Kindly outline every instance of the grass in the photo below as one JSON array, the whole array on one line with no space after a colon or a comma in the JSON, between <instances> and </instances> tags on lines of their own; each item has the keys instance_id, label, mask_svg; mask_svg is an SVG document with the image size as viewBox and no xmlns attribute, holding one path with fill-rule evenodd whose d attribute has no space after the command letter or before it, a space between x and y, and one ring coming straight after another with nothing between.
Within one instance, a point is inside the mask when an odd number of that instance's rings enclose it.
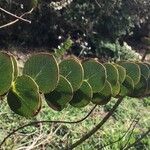
<instances>
[{"instance_id":1,"label":"grass","mask_svg":"<svg viewBox=\"0 0 150 150\"><path fill-rule=\"evenodd\" d=\"M57 150L62 149L65 145L73 143L79 139L82 135L94 127L104 116L112 107L116 100L114 99L105 106L98 106L88 119L78 124L69 125L65 124L41 124L37 126L28 127L18 132L9 138L5 143L1 149L8 150ZM133 121L134 118L138 115L139 122L136 125L131 136L130 135L132 131L130 130L122 140L116 143L107 146L103 150L117 150L121 149L123 145L127 143L130 138L129 143L133 142L145 131L150 127L150 98L141 99L125 98L117 110L114 114L104 126L95 134L89 139L75 149L76 150L96 150L120 138L126 132ZM69 106L61 112L54 111L50 108L43 101L43 107L41 111L35 118L29 119L24 118L17 115L12 112L9 108L5 100L0 102L0 141L11 131L22 125L31 121L40 120L67 120L72 121L77 120L84 117L91 109L94 106L91 104L86 107L82 109L72 108L74 107ZM150 146L150 138L146 137L146 138L132 148L132 150L148 150Z\"/></svg>"}]
</instances>

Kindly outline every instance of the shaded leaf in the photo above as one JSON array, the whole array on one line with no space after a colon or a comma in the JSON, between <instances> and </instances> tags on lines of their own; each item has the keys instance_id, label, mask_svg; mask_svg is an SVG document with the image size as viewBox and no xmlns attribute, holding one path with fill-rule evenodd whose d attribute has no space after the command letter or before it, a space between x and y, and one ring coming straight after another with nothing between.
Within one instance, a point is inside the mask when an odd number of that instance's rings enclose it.
<instances>
[{"instance_id":1,"label":"shaded leaf","mask_svg":"<svg viewBox=\"0 0 150 150\"><path fill-rule=\"evenodd\" d=\"M93 95L92 88L88 82L86 81L84 81L82 85L74 94L73 98L70 102L70 106L71 105L75 107L80 107L78 108L83 107L84 107L89 104Z\"/></svg>"},{"instance_id":2,"label":"shaded leaf","mask_svg":"<svg viewBox=\"0 0 150 150\"><path fill-rule=\"evenodd\" d=\"M73 89L70 83L65 77L61 76L60 75L60 79L58 84L55 90L50 93L44 94L45 96L46 101L48 105L52 108L57 111L60 111L64 109L71 100L73 97Z\"/></svg>"},{"instance_id":3,"label":"shaded leaf","mask_svg":"<svg viewBox=\"0 0 150 150\"><path fill-rule=\"evenodd\" d=\"M32 117L36 115L39 111L41 107L41 100L39 92L39 90L38 86L32 78L26 75L22 75L24 76L19 76L13 84L12 88L8 94L7 99L7 101L11 109L11 110L20 115L26 117Z\"/></svg>"},{"instance_id":4,"label":"shaded leaf","mask_svg":"<svg viewBox=\"0 0 150 150\"><path fill-rule=\"evenodd\" d=\"M0 52L0 95L3 95L8 92L10 88L14 77L13 74L14 76L14 71L13 62L11 56L6 53L2 52Z\"/></svg>"},{"instance_id":5,"label":"shaded leaf","mask_svg":"<svg viewBox=\"0 0 150 150\"><path fill-rule=\"evenodd\" d=\"M111 99L112 93L112 89L111 85L107 80L104 87L100 92L96 93L95 92L91 101L95 104L102 105L103 105L107 104Z\"/></svg>"},{"instance_id":6,"label":"shaded leaf","mask_svg":"<svg viewBox=\"0 0 150 150\"><path fill-rule=\"evenodd\" d=\"M132 93L134 89L134 82L130 76L129 78L128 74L125 79L120 88L120 92L119 95L122 96L126 96Z\"/></svg>"}]
</instances>

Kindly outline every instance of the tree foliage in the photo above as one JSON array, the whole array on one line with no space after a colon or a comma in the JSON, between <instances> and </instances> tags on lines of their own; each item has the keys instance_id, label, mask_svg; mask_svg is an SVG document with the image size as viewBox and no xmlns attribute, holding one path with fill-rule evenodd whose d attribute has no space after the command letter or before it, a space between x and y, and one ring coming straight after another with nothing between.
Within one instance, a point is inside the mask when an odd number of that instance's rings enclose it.
<instances>
[{"instance_id":1,"label":"tree foliage","mask_svg":"<svg viewBox=\"0 0 150 150\"><path fill-rule=\"evenodd\" d=\"M34 11L28 18L32 21L32 24L28 24L23 22L20 22L14 25L7 30L0 30L0 46L4 46L8 47L12 45L16 45L25 47L32 46L37 46L44 47L55 48L70 35L72 40L73 38L74 44L72 48L72 52L77 55L97 55L95 56L107 55L111 57L117 56L113 50L105 47L102 43L110 42L115 44L118 40L121 51L123 51L122 46L122 42L127 38L132 35L136 34L136 37L147 36L150 34L150 12L150 0L135 0L133 1L129 0L125 1L121 0L112 0L108 1L102 0L87 0L89 1L81 0L56 0L52 1L44 0L30 0L26 1L14 0L3 0L0 2L0 6L6 9L15 14L20 15L24 12L29 11L32 7L36 7ZM1 12L0 17L0 24L5 23L13 19L13 18ZM139 31L140 29L145 29Z\"/></svg>"}]
</instances>

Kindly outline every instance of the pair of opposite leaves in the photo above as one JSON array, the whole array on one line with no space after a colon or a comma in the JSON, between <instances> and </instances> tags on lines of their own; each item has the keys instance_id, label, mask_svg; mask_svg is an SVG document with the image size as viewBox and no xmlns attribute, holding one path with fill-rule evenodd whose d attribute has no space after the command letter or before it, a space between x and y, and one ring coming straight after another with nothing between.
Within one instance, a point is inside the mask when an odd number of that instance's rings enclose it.
<instances>
[{"instance_id":1,"label":"pair of opposite leaves","mask_svg":"<svg viewBox=\"0 0 150 150\"><path fill-rule=\"evenodd\" d=\"M121 93L123 95L127 94L127 91L132 91L127 87L133 88L134 82L139 84L140 72L139 66L133 63L126 62L122 63L122 66L115 64L111 64L107 63L103 65L98 62L94 60L86 61L81 64L76 58L71 58L64 60L58 65L55 59L52 55L43 53L34 55L26 62L23 70L23 74L27 74L17 78L13 83L11 87L12 87L8 95L8 103L11 109L15 112L23 116L29 117L37 114L40 109L41 105L41 97L39 92L44 93L47 102L50 106L56 110L61 110L65 107L68 102L72 105L76 107L82 107L87 105L91 101L98 104L105 104L110 100L111 96L115 96L119 93L120 89L120 84L118 83L123 83L121 86L123 86L121 89L123 89ZM121 67L128 63L128 66L124 66L125 68ZM135 71L132 74L132 69ZM126 77L126 71L128 75ZM133 66L136 68L131 68Z\"/></svg>"}]
</instances>

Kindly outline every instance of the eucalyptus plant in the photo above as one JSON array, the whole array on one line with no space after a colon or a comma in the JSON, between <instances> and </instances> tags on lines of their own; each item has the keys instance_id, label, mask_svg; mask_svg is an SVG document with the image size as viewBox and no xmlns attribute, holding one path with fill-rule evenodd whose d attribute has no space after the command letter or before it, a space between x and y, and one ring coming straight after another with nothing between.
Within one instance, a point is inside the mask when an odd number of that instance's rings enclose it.
<instances>
[{"instance_id":1,"label":"eucalyptus plant","mask_svg":"<svg viewBox=\"0 0 150 150\"><path fill-rule=\"evenodd\" d=\"M69 105L80 108L80 107L84 107L90 103L93 103L99 105L105 105L110 101L112 97L122 97L126 96L139 98L140 97L145 97L150 96L150 64L148 63L140 62L122 61L114 63L102 63L96 60L92 59L83 61L78 59L74 56L70 56L61 60L54 56L55 54L44 53L40 53L32 54L25 63L24 66L23 71L19 70L16 59L13 55L0 51L0 96L6 96L8 104L11 110L20 115L28 118L37 115L42 107L42 101L45 99L49 107L57 111L61 111Z\"/></svg>"}]
</instances>

